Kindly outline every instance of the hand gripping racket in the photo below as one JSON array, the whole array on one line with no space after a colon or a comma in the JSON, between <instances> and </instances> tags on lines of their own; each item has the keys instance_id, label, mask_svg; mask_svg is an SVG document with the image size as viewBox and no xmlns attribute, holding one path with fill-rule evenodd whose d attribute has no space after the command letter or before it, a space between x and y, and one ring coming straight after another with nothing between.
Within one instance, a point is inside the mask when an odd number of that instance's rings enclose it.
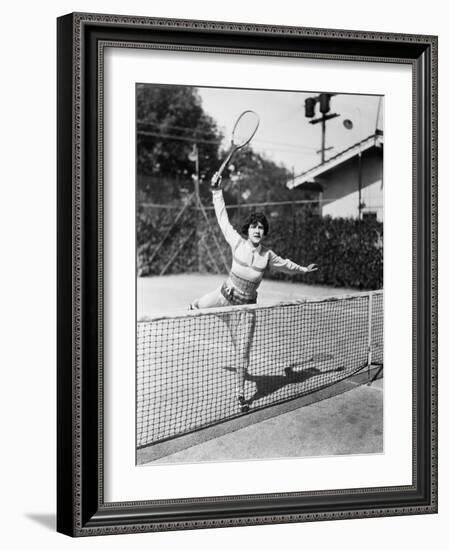
<instances>
[{"instance_id":1,"label":"hand gripping racket","mask_svg":"<svg viewBox=\"0 0 449 550\"><path fill-rule=\"evenodd\" d=\"M217 178L220 178L222 173L231 160L235 153L249 143L257 131L259 124L259 118L258 114L251 110L246 110L240 114L236 121L232 132L231 145L231 149L227 156L221 165L217 173Z\"/></svg>"}]
</instances>

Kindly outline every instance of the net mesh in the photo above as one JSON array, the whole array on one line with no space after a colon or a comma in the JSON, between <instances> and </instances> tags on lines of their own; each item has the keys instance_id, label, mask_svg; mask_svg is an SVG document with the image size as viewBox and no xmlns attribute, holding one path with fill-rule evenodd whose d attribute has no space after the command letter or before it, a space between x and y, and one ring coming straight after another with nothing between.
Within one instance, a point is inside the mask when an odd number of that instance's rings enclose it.
<instances>
[{"instance_id":1,"label":"net mesh","mask_svg":"<svg viewBox=\"0 0 449 550\"><path fill-rule=\"evenodd\" d=\"M137 448L188 433L241 414L236 393L243 388L246 402L251 411L310 393L326 387L354 374L367 365L370 335L374 362L383 363L383 293L379 291L371 294L312 301L297 302L267 307L248 306L206 310L174 318L160 318L137 323Z\"/></svg>"}]
</instances>

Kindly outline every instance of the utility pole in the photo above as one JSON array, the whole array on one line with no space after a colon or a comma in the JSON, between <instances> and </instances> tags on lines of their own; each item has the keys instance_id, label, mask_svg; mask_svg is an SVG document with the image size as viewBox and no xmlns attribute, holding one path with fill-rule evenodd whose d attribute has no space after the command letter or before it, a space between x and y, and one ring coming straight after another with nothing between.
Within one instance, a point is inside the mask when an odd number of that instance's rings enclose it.
<instances>
[{"instance_id":1,"label":"utility pole","mask_svg":"<svg viewBox=\"0 0 449 550\"><path fill-rule=\"evenodd\" d=\"M194 160L195 164L195 174L194 178L195 184L195 192L197 200L199 200L199 176L200 178L199 169L199 159L198 148L196 143L194 143L193 148L191 155L190 159L191 158Z\"/></svg>"},{"instance_id":2,"label":"utility pole","mask_svg":"<svg viewBox=\"0 0 449 550\"><path fill-rule=\"evenodd\" d=\"M362 218L362 210L364 206L362 202L362 157L361 144L359 144L358 159L358 219L361 220Z\"/></svg>"},{"instance_id":3,"label":"utility pole","mask_svg":"<svg viewBox=\"0 0 449 550\"><path fill-rule=\"evenodd\" d=\"M337 113L332 113L328 114L330 110L330 99L335 93L322 93L317 96L307 98L305 101L305 116L313 119L308 122L311 124L321 123L322 130L321 143L321 149L316 152L321 154L321 163L325 163L325 152L334 148L332 147L326 147L326 121L330 120L339 116ZM315 118L315 107L318 102L320 106L321 118Z\"/></svg>"},{"instance_id":4,"label":"utility pole","mask_svg":"<svg viewBox=\"0 0 449 550\"><path fill-rule=\"evenodd\" d=\"M326 121L326 119L324 115L321 119L322 125L322 134L321 153L321 163L325 163L325 153L326 149L325 144Z\"/></svg>"},{"instance_id":5,"label":"utility pole","mask_svg":"<svg viewBox=\"0 0 449 550\"><path fill-rule=\"evenodd\" d=\"M199 189L199 180L200 176L199 169L199 155L197 143L196 142L193 144L193 148L189 156L189 160L195 163L195 174L193 175L194 183L195 205L196 205L195 218L196 227L197 257L197 267L199 273L201 270L201 251L199 235L198 233L200 220L199 207L200 198Z\"/></svg>"},{"instance_id":6,"label":"utility pole","mask_svg":"<svg viewBox=\"0 0 449 550\"><path fill-rule=\"evenodd\" d=\"M362 200L362 129L362 115L359 107L355 107L358 114L358 219L361 220L362 218L362 211L365 206ZM343 126L347 129L352 130L354 125L350 119L343 120Z\"/></svg>"}]
</instances>

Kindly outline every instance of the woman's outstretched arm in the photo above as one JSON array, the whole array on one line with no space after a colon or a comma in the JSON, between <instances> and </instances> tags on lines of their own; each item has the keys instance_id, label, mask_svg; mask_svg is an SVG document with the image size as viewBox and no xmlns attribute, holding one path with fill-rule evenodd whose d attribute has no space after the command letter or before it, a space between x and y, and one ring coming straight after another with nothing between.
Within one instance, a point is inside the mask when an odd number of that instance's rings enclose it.
<instances>
[{"instance_id":1,"label":"woman's outstretched arm","mask_svg":"<svg viewBox=\"0 0 449 550\"><path fill-rule=\"evenodd\" d=\"M225 238L229 245L234 249L241 238L239 234L231 224L228 217L221 187L214 181L215 175L212 179L212 191L213 203L218 223Z\"/></svg>"}]
</instances>

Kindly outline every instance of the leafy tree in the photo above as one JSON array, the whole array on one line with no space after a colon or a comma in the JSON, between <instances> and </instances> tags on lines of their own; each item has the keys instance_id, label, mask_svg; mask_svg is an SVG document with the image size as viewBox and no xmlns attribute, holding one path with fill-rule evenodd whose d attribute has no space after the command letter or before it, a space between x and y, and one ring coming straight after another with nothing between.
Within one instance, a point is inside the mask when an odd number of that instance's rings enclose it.
<instances>
[{"instance_id":1,"label":"leafy tree","mask_svg":"<svg viewBox=\"0 0 449 550\"><path fill-rule=\"evenodd\" d=\"M200 163L200 178L209 180L218 163L218 152L222 137L213 119L204 112L199 95L196 88L187 86L139 84L137 88L137 170L140 190L154 197L161 185L150 185L154 178L163 178L165 183L165 193L171 185L175 199L180 183L193 186L192 178L195 174L195 163L193 159L194 143L197 147Z\"/></svg>"}]
</instances>

